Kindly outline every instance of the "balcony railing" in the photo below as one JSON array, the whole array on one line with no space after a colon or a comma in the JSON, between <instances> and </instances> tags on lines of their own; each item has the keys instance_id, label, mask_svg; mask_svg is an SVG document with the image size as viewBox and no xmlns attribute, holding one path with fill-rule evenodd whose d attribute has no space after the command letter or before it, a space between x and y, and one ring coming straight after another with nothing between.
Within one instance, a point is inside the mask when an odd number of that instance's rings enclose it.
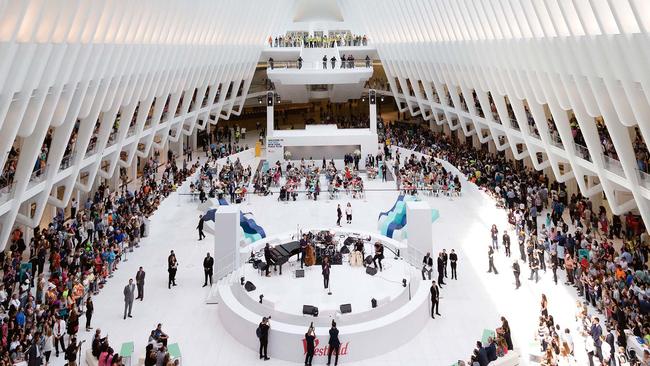
<instances>
[{"instance_id":1,"label":"balcony railing","mask_svg":"<svg viewBox=\"0 0 650 366\"><path fill-rule=\"evenodd\" d=\"M564 149L564 145L563 144L560 136L556 133L550 133L550 135L551 143L555 146L559 148Z\"/></svg>"},{"instance_id":2,"label":"balcony railing","mask_svg":"<svg viewBox=\"0 0 650 366\"><path fill-rule=\"evenodd\" d=\"M645 188L650 189L650 174L640 170L637 170L637 171L639 175L639 180L640 182Z\"/></svg>"},{"instance_id":3,"label":"balcony railing","mask_svg":"<svg viewBox=\"0 0 650 366\"><path fill-rule=\"evenodd\" d=\"M618 160L605 155L603 155L603 157L604 167L608 170L622 177L625 177L625 175L621 162Z\"/></svg>"},{"instance_id":4,"label":"balcony railing","mask_svg":"<svg viewBox=\"0 0 650 366\"><path fill-rule=\"evenodd\" d=\"M335 69L339 70L363 68L372 68L372 61L359 60L347 61L336 60L334 67L333 69L329 59L325 64L321 61L314 61L306 62L304 61L299 65L298 61L277 61L273 62L273 67L269 64L267 68L273 70L278 69L289 69L330 70Z\"/></svg>"},{"instance_id":5,"label":"balcony railing","mask_svg":"<svg viewBox=\"0 0 650 366\"><path fill-rule=\"evenodd\" d=\"M14 173L5 173L0 176L0 203L3 203L7 201L12 197L15 188Z\"/></svg>"},{"instance_id":6,"label":"balcony railing","mask_svg":"<svg viewBox=\"0 0 650 366\"><path fill-rule=\"evenodd\" d=\"M512 118L510 118L510 123L512 128L518 131L520 131L520 128L517 120Z\"/></svg>"},{"instance_id":7,"label":"balcony railing","mask_svg":"<svg viewBox=\"0 0 650 366\"><path fill-rule=\"evenodd\" d=\"M586 147L576 143L574 144L577 156L578 156L590 162L592 162L591 156L589 151L587 147Z\"/></svg>"},{"instance_id":8,"label":"balcony railing","mask_svg":"<svg viewBox=\"0 0 650 366\"><path fill-rule=\"evenodd\" d=\"M60 170L64 170L70 167L72 163L72 160L74 160L75 152L72 152L64 156L60 164Z\"/></svg>"},{"instance_id":9,"label":"balcony railing","mask_svg":"<svg viewBox=\"0 0 650 366\"><path fill-rule=\"evenodd\" d=\"M45 180L49 166L50 165L45 165L44 167L37 169L33 171L30 177L29 183L31 184L35 183L39 183Z\"/></svg>"}]
</instances>

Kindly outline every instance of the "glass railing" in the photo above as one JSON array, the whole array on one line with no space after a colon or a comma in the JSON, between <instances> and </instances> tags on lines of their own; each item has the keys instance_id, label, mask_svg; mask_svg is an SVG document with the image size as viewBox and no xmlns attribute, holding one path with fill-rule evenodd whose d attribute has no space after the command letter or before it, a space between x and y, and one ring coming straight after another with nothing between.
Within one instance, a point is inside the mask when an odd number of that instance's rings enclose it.
<instances>
[{"instance_id":1,"label":"glass railing","mask_svg":"<svg viewBox=\"0 0 650 366\"><path fill-rule=\"evenodd\" d=\"M560 136L556 133L550 133L550 137L551 143L555 146L559 148L564 149L564 147Z\"/></svg>"},{"instance_id":2,"label":"glass railing","mask_svg":"<svg viewBox=\"0 0 650 366\"><path fill-rule=\"evenodd\" d=\"M108 142L107 146L111 146L112 145L116 142L117 136L118 131L114 130L114 132L113 130L109 136Z\"/></svg>"},{"instance_id":3,"label":"glass railing","mask_svg":"<svg viewBox=\"0 0 650 366\"><path fill-rule=\"evenodd\" d=\"M134 135L136 131L137 127L137 125L130 125L127 133L127 137L130 137Z\"/></svg>"},{"instance_id":4,"label":"glass railing","mask_svg":"<svg viewBox=\"0 0 650 366\"><path fill-rule=\"evenodd\" d=\"M520 131L520 128L517 120L513 118L510 118L510 123L512 128L518 131Z\"/></svg>"},{"instance_id":5,"label":"glass railing","mask_svg":"<svg viewBox=\"0 0 650 366\"><path fill-rule=\"evenodd\" d=\"M46 165L43 167L33 171L30 177L29 183L39 183L45 180L47 173L49 165Z\"/></svg>"},{"instance_id":6,"label":"glass railing","mask_svg":"<svg viewBox=\"0 0 650 366\"><path fill-rule=\"evenodd\" d=\"M591 156L587 147L574 143L575 149L577 156L581 157L581 158L590 162L592 162Z\"/></svg>"},{"instance_id":7,"label":"glass railing","mask_svg":"<svg viewBox=\"0 0 650 366\"><path fill-rule=\"evenodd\" d=\"M63 170L69 168L71 165L75 155L75 151L64 156L60 164L60 170Z\"/></svg>"},{"instance_id":8,"label":"glass railing","mask_svg":"<svg viewBox=\"0 0 650 366\"><path fill-rule=\"evenodd\" d=\"M621 162L618 160L605 155L603 155L603 157L604 167L608 170L622 177L625 177L625 175Z\"/></svg>"},{"instance_id":9,"label":"glass railing","mask_svg":"<svg viewBox=\"0 0 650 366\"><path fill-rule=\"evenodd\" d=\"M644 186L645 188L650 189L650 174L640 170L637 170L637 171L639 175L639 180L640 184Z\"/></svg>"},{"instance_id":10,"label":"glass railing","mask_svg":"<svg viewBox=\"0 0 650 366\"><path fill-rule=\"evenodd\" d=\"M90 141L86 151L86 156L88 156L94 154L97 146L97 138L95 137L93 137Z\"/></svg>"},{"instance_id":11,"label":"glass railing","mask_svg":"<svg viewBox=\"0 0 650 366\"><path fill-rule=\"evenodd\" d=\"M15 187L14 174L5 173L0 176L0 203L3 203L7 201L12 197Z\"/></svg>"},{"instance_id":12,"label":"glass railing","mask_svg":"<svg viewBox=\"0 0 650 366\"><path fill-rule=\"evenodd\" d=\"M267 64L267 68L273 70L297 69L314 70L336 70L347 69L368 68L372 68L372 61L358 60L342 61L337 59L332 67L331 59L326 62L320 61L301 62L295 61L275 61L271 64Z\"/></svg>"}]
</instances>

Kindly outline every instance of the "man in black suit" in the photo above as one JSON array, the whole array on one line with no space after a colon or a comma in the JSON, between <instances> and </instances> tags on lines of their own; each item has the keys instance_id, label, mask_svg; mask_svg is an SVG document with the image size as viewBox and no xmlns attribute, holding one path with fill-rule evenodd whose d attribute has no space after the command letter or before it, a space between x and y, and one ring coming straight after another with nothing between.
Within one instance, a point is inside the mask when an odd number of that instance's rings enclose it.
<instances>
[{"instance_id":1,"label":"man in black suit","mask_svg":"<svg viewBox=\"0 0 650 366\"><path fill-rule=\"evenodd\" d=\"M340 341L338 337L340 331L336 327L336 323L333 319L329 333L329 343L328 360L327 365L330 365L332 353L335 352L335 366L338 364L338 359L340 348Z\"/></svg>"},{"instance_id":2,"label":"man in black suit","mask_svg":"<svg viewBox=\"0 0 650 366\"><path fill-rule=\"evenodd\" d=\"M324 288L327 289L329 288L329 284L330 268L331 266L329 262L329 257L325 257L323 258L322 267L322 272L324 283Z\"/></svg>"},{"instance_id":3,"label":"man in black suit","mask_svg":"<svg viewBox=\"0 0 650 366\"><path fill-rule=\"evenodd\" d=\"M457 265L458 257L454 250L455 249L451 249L451 253L449 255L450 264L451 268L451 279L453 279L457 280Z\"/></svg>"},{"instance_id":4,"label":"man in black suit","mask_svg":"<svg viewBox=\"0 0 650 366\"><path fill-rule=\"evenodd\" d=\"M203 232L204 224L204 220L202 215L199 216L199 221L197 227L197 229L199 233L199 241L201 241L204 237L205 239L205 235Z\"/></svg>"},{"instance_id":5,"label":"man in black suit","mask_svg":"<svg viewBox=\"0 0 650 366\"><path fill-rule=\"evenodd\" d=\"M271 251L270 244L266 243L264 250L264 255L266 263L266 272L265 276L270 277L270 267L273 263L273 261L271 257Z\"/></svg>"},{"instance_id":6,"label":"man in black suit","mask_svg":"<svg viewBox=\"0 0 650 366\"><path fill-rule=\"evenodd\" d=\"M438 312L439 308L439 289L435 281L432 281L432 285L430 289L431 301L431 316L434 320L435 319L434 312L436 313L435 314L440 316L440 313Z\"/></svg>"},{"instance_id":7,"label":"man in black suit","mask_svg":"<svg viewBox=\"0 0 650 366\"><path fill-rule=\"evenodd\" d=\"M269 358L267 355L268 339L270 327L268 319L269 318L263 317L262 321L259 325L256 333L260 343L259 349L259 353L260 359L269 360Z\"/></svg>"},{"instance_id":8,"label":"man in black suit","mask_svg":"<svg viewBox=\"0 0 650 366\"><path fill-rule=\"evenodd\" d=\"M144 290L145 276L146 274L142 267L138 267L140 268L136 274L137 295L136 299L141 299L139 300L143 301L144 294Z\"/></svg>"},{"instance_id":9,"label":"man in black suit","mask_svg":"<svg viewBox=\"0 0 650 366\"><path fill-rule=\"evenodd\" d=\"M437 260L438 282L439 286L445 285L443 278L444 276L444 260L442 256L442 252L440 252L438 257Z\"/></svg>"},{"instance_id":10,"label":"man in black suit","mask_svg":"<svg viewBox=\"0 0 650 366\"><path fill-rule=\"evenodd\" d=\"M214 264L214 260L210 255L210 253L207 253L206 257L205 257L203 262L204 272L204 276L205 278L203 287L207 286L208 280L209 278L210 285L212 285L213 269Z\"/></svg>"},{"instance_id":11,"label":"man in black suit","mask_svg":"<svg viewBox=\"0 0 650 366\"><path fill-rule=\"evenodd\" d=\"M304 262L307 249L307 238L306 234L303 234L301 239L300 240L300 250L299 255L300 265L301 269L304 268Z\"/></svg>"},{"instance_id":12,"label":"man in black suit","mask_svg":"<svg viewBox=\"0 0 650 366\"><path fill-rule=\"evenodd\" d=\"M447 255L446 250L447 249L443 249L442 254L443 264L443 268L444 278L448 278L447 275L448 253Z\"/></svg>"},{"instance_id":13,"label":"man in black suit","mask_svg":"<svg viewBox=\"0 0 650 366\"><path fill-rule=\"evenodd\" d=\"M433 265L433 261L431 257L429 252L427 252L423 259L422 277L423 280L425 280L425 273L429 274L428 275L428 279L431 280L432 269Z\"/></svg>"}]
</instances>

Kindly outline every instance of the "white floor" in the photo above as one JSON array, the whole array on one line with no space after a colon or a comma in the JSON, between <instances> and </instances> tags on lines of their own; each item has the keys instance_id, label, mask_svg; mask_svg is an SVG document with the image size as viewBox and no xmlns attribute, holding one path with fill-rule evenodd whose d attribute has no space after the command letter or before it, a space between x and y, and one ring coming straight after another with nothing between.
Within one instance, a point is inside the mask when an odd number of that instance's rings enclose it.
<instances>
[{"instance_id":1,"label":"white floor","mask_svg":"<svg viewBox=\"0 0 650 366\"><path fill-rule=\"evenodd\" d=\"M209 287L203 288L202 260L206 253L213 250L211 238L198 242L196 233L197 203L179 199L172 194L151 219L150 235L119 269L96 298L93 326L101 328L103 334L108 334L111 345L118 351L122 342L135 341L136 357L142 357L149 332L160 322L172 343L178 342L183 355L183 364L188 366L209 365L256 365L260 363L256 354L234 340L220 326L215 305L205 305ZM507 227L505 212L495 208L495 204L481 192L472 187L460 198L426 198L440 213L440 218L432 225L436 250L455 248L459 255L458 281L448 280L442 291L440 310L442 317L421 319L429 325L411 342L393 351L384 354L378 349L378 356L353 365L449 365L460 359L467 360L484 328L494 328L500 325L499 316L506 316L510 320L515 346L526 352L535 331L541 293L552 294L549 299L549 311L560 325L573 328L575 293L562 285L553 285L550 270L538 284L526 280L527 271L522 274L523 287L515 292L510 260L500 252L495 262L500 275L487 274L487 250L490 226L495 222L500 229ZM397 191L368 192L365 199L348 200L344 194L338 201L328 201L324 194L319 201L307 201L302 195L297 202L279 203L276 195L264 197L252 196L249 202L242 205L242 211L254 213L257 222L269 235L295 230L297 225L304 227L332 226L336 219L336 205L351 202L353 209L353 225L343 225L376 232L378 214L391 208L397 196ZM140 265L146 270L145 300L134 304L133 319L123 320L123 289L129 278L133 278ZM167 288L166 258L172 249L176 252L180 266L177 276L178 287ZM365 186L372 189L394 189L394 182L369 181ZM296 288L286 292L287 307L291 306L290 298L296 297L296 305L307 300L298 297ZM80 335L88 340L83 349L89 347L92 333L81 330ZM343 280L334 277L334 289L338 296ZM273 359L272 353L267 365L279 365L288 363ZM357 289L359 296L369 297L372 290ZM576 336L576 353L580 354L581 345ZM256 342L255 334L251 334L250 342ZM62 364L62 357L54 363Z\"/></svg>"}]
</instances>

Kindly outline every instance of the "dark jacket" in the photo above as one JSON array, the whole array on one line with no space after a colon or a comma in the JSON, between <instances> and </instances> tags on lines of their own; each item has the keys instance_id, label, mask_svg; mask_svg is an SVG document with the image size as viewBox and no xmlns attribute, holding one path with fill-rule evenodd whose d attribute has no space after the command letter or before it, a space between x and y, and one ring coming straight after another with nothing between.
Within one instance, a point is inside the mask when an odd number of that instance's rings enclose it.
<instances>
[{"instance_id":1,"label":"dark jacket","mask_svg":"<svg viewBox=\"0 0 650 366\"><path fill-rule=\"evenodd\" d=\"M336 328L331 328L329 331L330 338L329 339L329 343L328 343L330 347L339 347L340 345L340 341L338 337L339 333L339 330Z\"/></svg>"}]
</instances>

